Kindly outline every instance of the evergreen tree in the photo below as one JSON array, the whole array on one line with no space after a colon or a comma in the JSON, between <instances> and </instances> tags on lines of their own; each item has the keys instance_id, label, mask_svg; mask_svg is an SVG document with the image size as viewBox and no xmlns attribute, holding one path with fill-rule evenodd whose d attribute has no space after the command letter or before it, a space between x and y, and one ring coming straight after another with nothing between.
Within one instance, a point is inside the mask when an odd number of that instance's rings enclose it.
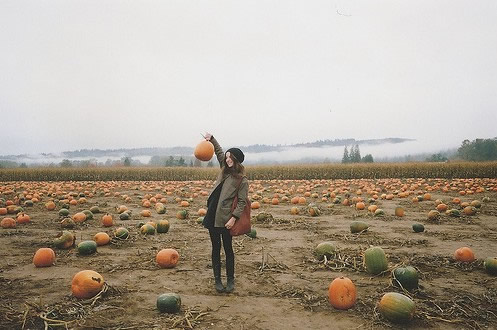
<instances>
[{"instance_id":1,"label":"evergreen tree","mask_svg":"<svg viewBox=\"0 0 497 330\"><path fill-rule=\"evenodd\" d=\"M369 154L365 155L362 159L362 162L367 163L372 163L374 162L373 157L371 154Z\"/></svg>"},{"instance_id":2,"label":"evergreen tree","mask_svg":"<svg viewBox=\"0 0 497 330\"><path fill-rule=\"evenodd\" d=\"M351 148L350 157L351 162L353 163L357 163L361 162L361 157L359 147L356 143L355 147Z\"/></svg>"},{"instance_id":3,"label":"evergreen tree","mask_svg":"<svg viewBox=\"0 0 497 330\"><path fill-rule=\"evenodd\" d=\"M131 159L129 157L125 157L123 161L124 166L128 167L131 166Z\"/></svg>"},{"instance_id":4,"label":"evergreen tree","mask_svg":"<svg viewBox=\"0 0 497 330\"><path fill-rule=\"evenodd\" d=\"M186 164L185 160L181 155L177 163L178 166L182 167L186 166Z\"/></svg>"},{"instance_id":5,"label":"evergreen tree","mask_svg":"<svg viewBox=\"0 0 497 330\"><path fill-rule=\"evenodd\" d=\"M347 146L345 146L342 160L342 163L349 163L350 161L350 159L348 151Z\"/></svg>"},{"instance_id":6,"label":"evergreen tree","mask_svg":"<svg viewBox=\"0 0 497 330\"><path fill-rule=\"evenodd\" d=\"M208 162L207 167L213 167L214 166L212 160Z\"/></svg>"},{"instance_id":7,"label":"evergreen tree","mask_svg":"<svg viewBox=\"0 0 497 330\"><path fill-rule=\"evenodd\" d=\"M196 157L193 163L193 166L196 167L202 167L201 161L198 159Z\"/></svg>"}]
</instances>

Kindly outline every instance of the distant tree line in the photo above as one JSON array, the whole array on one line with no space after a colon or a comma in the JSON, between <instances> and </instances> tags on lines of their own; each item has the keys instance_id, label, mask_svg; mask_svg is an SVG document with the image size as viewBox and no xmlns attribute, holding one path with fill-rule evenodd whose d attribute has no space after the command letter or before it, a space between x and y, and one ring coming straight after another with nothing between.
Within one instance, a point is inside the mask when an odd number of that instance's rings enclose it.
<instances>
[{"instance_id":1,"label":"distant tree line","mask_svg":"<svg viewBox=\"0 0 497 330\"><path fill-rule=\"evenodd\" d=\"M460 158L464 160L475 161L490 161L497 160L497 137L492 139L476 139L472 141L467 140L467 139L463 141L461 146L458 149L458 154Z\"/></svg>"},{"instance_id":2,"label":"distant tree line","mask_svg":"<svg viewBox=\"0 0 497 330\"><path fill-rule=\"evenodd\" d=\"M374 162L373 157L370 153L361 158L360 152L358 144L355 144L357 145L351 147L350 152L348 150L347 146L345 146L343 155L342 159L342 163L346 164L347 163L372 163Z\"/></svg>"}]
</instances>

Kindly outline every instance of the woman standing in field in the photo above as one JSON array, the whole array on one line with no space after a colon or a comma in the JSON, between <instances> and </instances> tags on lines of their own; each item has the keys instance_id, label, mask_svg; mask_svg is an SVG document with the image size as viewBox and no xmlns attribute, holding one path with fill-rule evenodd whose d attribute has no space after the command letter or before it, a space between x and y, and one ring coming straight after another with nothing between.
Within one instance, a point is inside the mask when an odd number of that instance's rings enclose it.
<instances>
[{"instance_id":1,"label":"woman standing in field","mask_svg":"<svg viewBox=\"0 0 497 330\"><path fill-rule=\"evenodd\" d=\"M208 210L204 218L203 225L208 229L212 245L212 265L215 281L215 289L219 292L232 292L234 289L234 254L232 246L232 237L229 230L239 218L245 206L248 193L248 181L244 174L244 166L241 164L244 159L244 154L239 148L231 148L224 152L220 145L210 133L206 133L205 139L214 145L215 153L219 162L221 169L216 181L207 201ZM226 256L226 267L227 283L226 287L222 284L221 277L221 260L220 256L221 246L221 240ZM233 202L236 195L238 196L238 202L236 208L232 209Z\"/></svg>"}]
</instances>

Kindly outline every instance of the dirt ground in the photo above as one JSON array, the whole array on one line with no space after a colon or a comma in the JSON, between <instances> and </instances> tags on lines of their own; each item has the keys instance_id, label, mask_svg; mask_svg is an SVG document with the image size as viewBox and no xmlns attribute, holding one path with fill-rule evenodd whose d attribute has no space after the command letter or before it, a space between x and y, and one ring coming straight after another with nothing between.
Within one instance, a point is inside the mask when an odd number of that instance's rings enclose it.
<instances>
[{"instance_id":1,"label":"dirt ground","mask_svg":"<svg viewBox=\"0 0 497 330\"><path fill-rule=\"evenodd\" d=\"M33 253L40 247L50 247L60 228L58 212L46 210L44 204L51 197L44 195L39 203L24 209L31 216L31 222L13 229L0 229L0 329L86 328L107 329L369 329L399 328L416 329L495 329L497 318L497 277L489 275L482 269L485 257L497 257L497 193L488 191L460 197L457 191L431 191L431 201L412 202L412 198L425 190L421 186L407 198L377 199L376 204L385 211L385 216L375 217L369 211L321 200L324 191L349 185L351 197L357 196L356 190L364 184L360 181L270 181L250 182L254 194L271 199L278 189L294 191L287 197L303 195L304 191L317 192L319 198L307 197L306 204L297 205L301 212L297 215L290 214L291 203L282 201L277 205L261 202L261 209L252 210L253 226L257 231L257 239L242 236L234 238L236 289L232 294L219 294L215 291L210 260L211 247L208 232L197 221L197 210L205 206L207 196L192 194L209 190L211 182L116 182L111 185L97 183L2 183L15 192L0 196L7 200L26 189L43 190L55 186L62 192L86 193L87 203L69 207L70 215L97 205L102 212L73 229L78 241L91 239L98 231L106 231L112 238L116 227L124 225L132 234L128 240L112 239L111 244L99 247L95 255L79 256L76 249L63 250L55 249L57 257L55 266L37 269L32 262ZM416 304L416 315L410 323L401 325L392 324L379 314L376 305L385 292L403 292L392 284L390 271L374 277L366 272L361 255L370 245L382 247L387 254L390 270L402 265L411 265L420 272L420 288L409 293ZM434 199L442 199L452 208L452 199L459 196L462 201L482 200L485 195L491 199L478 210L477 215L453 218L443 214L439 221L433 222L427 219L428 211L434 209ZM82 269L91 269L100 273L107 282L103 292L93 299L79 300L71 295L70 287L73 275ZM356 306L346 311L335 310L328 302L328 287L333 278L347 276L356 284L358 296ZM181 296L182 306L178 314L160 314L156 308L157 295L173 291ZM159 193L166 197L166 214L158 214L151 206L152 216L146 219L140 215L144 195ZM155 262L156 253L163 248L175 248L181 257L174 269L160 269ZM143 236L138 229L137 223L167 219L170 223L169 233ZM338 251L327 263L316 260L313 254L314 249L321 241L333 241ZM468 245L475 253L477 261L465 264L453 261L454 250ZM349 224L356 219L370 224L370 230L359 234L350 234ZM124 204L133 211L131 220L120 221L115 206ZM102 227L100 220L104 212L113 214L115 225L109 228ZM305 209L309 202L316 203L323 213L316 217L309 216ZM190 214L188 219L176 219L176 212L187 208ZM411 226L415 223L424 223L425 232L414 233ZM395 217L394 210L399 205L405 209L405 217ZM258 221L254 218L261 212L270 213L272 218ZM180 207L177 197L184 199L192 198L188 207ZM131 202L124 202L123 195L131 197ZM381 190L381 183L369 181ZM110 187L106 197L102 187ZM337 191L344 200L345 191ZM369 197L364 193L361 197L367 201Z\"/></svg>"}]
</instances>

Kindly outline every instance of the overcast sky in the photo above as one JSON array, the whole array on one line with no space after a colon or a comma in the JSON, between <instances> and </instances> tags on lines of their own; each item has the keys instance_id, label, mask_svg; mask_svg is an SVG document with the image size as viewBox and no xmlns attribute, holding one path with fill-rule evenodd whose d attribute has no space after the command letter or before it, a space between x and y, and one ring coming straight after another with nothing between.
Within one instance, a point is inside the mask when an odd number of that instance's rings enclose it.
<instances>
[{"instance_id":1,"label":"overcast sky","mask_svg":"<svg viewBox=\"0 0 497 330\"><path fill-rule=\"evenodd\" d=\"M201 140L200 132L212 132L224 145L285 144L314 141L318 139L403 137L443 146L459 146L464 139L497 137L497 0L398 1L290 0L212 0L140 1L0 0L0 70L1 154L56 152L86 148L116 148L193 146Z\"/></svg>"}]
</instances>

